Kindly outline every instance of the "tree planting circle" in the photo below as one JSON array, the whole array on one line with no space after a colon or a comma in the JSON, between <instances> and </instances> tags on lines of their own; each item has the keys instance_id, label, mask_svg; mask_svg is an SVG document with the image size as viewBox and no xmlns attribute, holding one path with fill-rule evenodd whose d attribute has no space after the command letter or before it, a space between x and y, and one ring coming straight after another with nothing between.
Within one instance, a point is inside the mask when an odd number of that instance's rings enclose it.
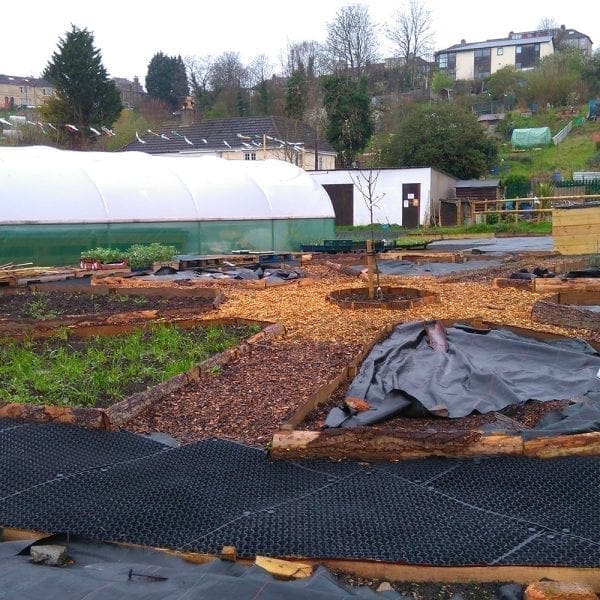
<instances>
[{"instance_id":1,"label":"tree planting circle","mask_svg":"<svg viewBox=\"0 0 600 600\"><path fill-rule=\"evenodd\" d=\"M374 300L369 297L369 291L368 287L362 287L334 290L327 295L327 300L332 303L344 308L354 309L359 308L379 308L401 310L406 310L418 306L439 302L439 297L436 293L426 290L421 290L414 288L386 286L380 286L380 293L376 292Z\"/></svg>"}]
</instances>

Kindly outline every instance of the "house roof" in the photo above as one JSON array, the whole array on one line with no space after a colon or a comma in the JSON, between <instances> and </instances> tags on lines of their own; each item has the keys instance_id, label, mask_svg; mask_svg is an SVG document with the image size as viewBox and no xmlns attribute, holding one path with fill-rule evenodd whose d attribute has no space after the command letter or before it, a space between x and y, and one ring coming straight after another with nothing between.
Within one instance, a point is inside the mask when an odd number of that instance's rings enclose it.
<instances>
[{"instance_id":1,"label":"house roof","mask_svg":"<svg viewBox=\"0 0 600 600\"><path fill-rule=\"evenodd\" d=\"M483 180L475 179L465 180L459 181L455 184L454 188L475 188L494 187L498 187L500 184L500 179L487 179Z\"/></svg>"},{"instance_id":2,"label":"house roof","mask_svg":"<svg viewBox=\"0 0 600 600\"><path fill-rule=\"evenodd\" d=\"M0 84L15 85L24 86L22 85L41 87L53 87L51 83L45 79L32 77L11 76L11 75L0 74Z\"/></svg>"},{"instance_id":3,"label":"house roof","mask_svg":"<svg viewBox=\"0 0 600 600\"><path fill-rule=\"evenodd\" d=\"M295 144L301 143L304 149L315 149L317 135L316 130L305 124L296 122L283 117L267 116L265 117L243 117L228 119L205 120L188 126L165 125L153 135L147 132L139 135L146 143L142 145L138 140L124 146L123 151L141 151L152 154L159 154L189 152L202 152L253 151L260 150L265 142L268 149L279 148L283 142ZM334 149L325 139L319 138L318 145L320 153L335 153ZM191 144L187 142L181 136L185 136ZM163 134L167 139L158 137Z\"/></svg>"},{"instance_id":4,"label":"house roof","mask_svg":"<svg viewBox=\"0 0 600 600\"><path fill-rule=\"evenodd\" d=\"M534 37L515 39L509 38L505 38L472 43L464 43L456 44L445 49L437 51L436 55L443 52L458 52L481 49L512 46L519 46L531 44L536 44L552 42L554 36L548 35Z\"/></svg>"}]
</instances>

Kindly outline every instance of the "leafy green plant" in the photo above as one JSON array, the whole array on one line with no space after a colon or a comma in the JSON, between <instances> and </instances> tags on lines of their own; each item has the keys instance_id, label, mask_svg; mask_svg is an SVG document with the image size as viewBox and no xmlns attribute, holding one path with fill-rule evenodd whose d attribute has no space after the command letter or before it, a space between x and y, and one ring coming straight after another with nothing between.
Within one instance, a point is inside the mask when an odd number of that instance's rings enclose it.
<instances>
[{"instance_id":1,"label":"leafy green plant","mask_svg":"<svg viewBox=\"0 0 600 600\"><path fill-rule=\"evenodd\" d=\"M150 267L155 262L168 261L173 260L177 252L174 246L170 246L157 243L153 243L149 245L135 244L130 247L126 254L132 268L141 268Z\"/></svg>"},{"instance_id":2,"label":"leafy green plant","mask_svg":"<svg viewBox=\"0 0 600 600\"><path fill-rule=\"evenodd\" d=\"M122 262L126 257L126 253L118 248L110 248L99 247L81 252L81 259L93 259L101 262L105 264L111 263Z\"/></svg>"},{"instance_id":3,"label":"leafy green plant","mask_svg":"<svg viewBox=\"0 0 600 600\"><path fill-rule=\"evenodd\" d=\"M551 202L550 198L554 196L555 186L551 181L539 181L534 187L534 193L536 197L541 198L540 203L540 208L546 209L550 207Z\"/></svg>"},{"instance_id":4,"label":"leafy green plant","mask_svg":"<svg viewBox=\"0 0 600 600\"><path fill-rule=\"evenodd\" d=\"M177 249L173 246L160 244L155 242L148 245L140 244L131 245L128 250L124 251L116 248L107 248L101 247L81 252L81 259L95 259L105 264L121 262L126 258L132 268L144 268L151 267L154 262L168 261L173 260L177 253Z\"/></svg>"}]
</instances>

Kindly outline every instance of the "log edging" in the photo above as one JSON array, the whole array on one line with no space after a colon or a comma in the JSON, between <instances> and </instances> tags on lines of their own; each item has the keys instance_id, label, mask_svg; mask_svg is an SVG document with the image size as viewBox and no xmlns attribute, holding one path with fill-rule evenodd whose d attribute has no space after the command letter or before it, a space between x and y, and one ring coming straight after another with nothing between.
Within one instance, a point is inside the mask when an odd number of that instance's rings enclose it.
<instances>
[{"instance_id":1,"label":"log edging","mask_svg":"<svg viewBox=\"0 0 600 600\"><path fill-rule=\"evenodd\" d=\"M386 285L380 285L384 299L387 294L406 295L413 296L405 299L397 300L392 299L388 301L366 300L345 300L342 296L349 293L363 293L366 297L369 291L367 287L349 288L332 291L326 295L326 300L331 303L343 308L351 309L362 308L372 308L402 310L407 310L417 306L427 305L439 302L439 294L431 291L407 287L398 287Z\"/></svg>"},{"instance_id":2,"label":"log edging","mask_svg":"<svg viewBox=\"0 0 600 600\"><path fill-rule=\"evenodd\" d=\"M235 318L219 318L219 319L187 321L185 326L202 325L224 325L259 324L264 326L263 330L243 341L235 347L226 350L211 357L187 371L138 393L132 395L125 399L106 408L63 407L22 403L0 403L0 417L18 419L34 422L56 422L81 426L94 429L115 430L127 423L165 396L182 388L189 383L209 374L216 368L223 366L241 356L250 352L255 344L277 338L285 334L285 329L282 324ZM126 327L131 329L136 327Z\"/></svg>"}]
</instances>

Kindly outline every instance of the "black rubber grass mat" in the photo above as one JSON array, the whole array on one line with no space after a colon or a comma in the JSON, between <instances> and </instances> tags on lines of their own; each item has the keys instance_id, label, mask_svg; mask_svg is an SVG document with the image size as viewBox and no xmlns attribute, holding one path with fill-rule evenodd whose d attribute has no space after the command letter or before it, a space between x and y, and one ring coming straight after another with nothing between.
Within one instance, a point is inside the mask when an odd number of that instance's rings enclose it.
<instances>
[{"instance_id":1,"label":"black rubber grass mat","mask_svg":"<svg viewBox=\"0 0 600 600\"><path fill-rule=\"evenodd\" d=\"M94 539L107 539L155 546L180 547L228 523L269 507L306 495L339 478L284 462L269 462L264 452L233 443L216 440L208 440L118 465L110 469L90 472L54 481L7 500L1 510L14 527L38 529L42 531L57 531L74 533ZM58 513L64 513L57 524L53 520Z\"/></svg>"},{"instance_id":2,"label":"black rubber grass mat","mask_svg":"<svg viewBox=\"0 0 600 600\"><path fill-rule=\"evenodd\" d=\"M216 552L225 538L235 545L242 556L270 553L286 556L383 560L421 564L460 565L491 562L531 535L527 526L509 518L491 515L467 508L451 500L431 494L415 486L372 470L335 483L310 495L247 517L207 536L190 543L184 548L200 552Z\"/></svg>"},{"instance_id":3,"label":"black rubber grass mat","mask_svg":"<svg viewBox=\"0 0 600 600\"><path fill-rule=\"evenodd\" d=\"M117 541L202 552L218 552L223 545L235 545L240 556L264 555L366 559L437 565L525 564L600 567L600 542L597 533L600 458L577 458L542 461L522 458L475 460L432 459L381 464L316 461L296 462L270 461L264 451L215 438L174 449L130 434L119 435L45 425L32 445L28 427L2 431L0 439L12 436L12 444L3 443L1 459L15 491L0 500L0 525L83 536L94 540ZM47 444L47 462L40 440ZM31 458L35 468L26 468Z\"/></svg>"},{"instance_id":4,"label":"black rubber grass mat","mask_svg":"<svg viewBox=\"0 0 600 600\"><path fill-rule=\"evenodd\" d=\"M434 489L481 508L506 514L537 524L548 527L558 522L570 533L600 540L600 514L599 459L594 457L562 458L551 460L508 457L465 462L430 482ZM589 497L593 489L595 496Z\"/></svg>"},{"instance_id":5,"label":"black rubber grass mat","mask_svg":"<svg viewBox=\"0 0 600 600\"><path fill-rule=\"evenodd\" d=\"M89 430L62 424L38 424L6 420L1 420L0 425L0 498L58 478L68 477L74 473L113 465L118 463L161 452L166 446L143 437L125 432L116 432L110 435L103 431Z\"/></svg>"}]
</instances>

